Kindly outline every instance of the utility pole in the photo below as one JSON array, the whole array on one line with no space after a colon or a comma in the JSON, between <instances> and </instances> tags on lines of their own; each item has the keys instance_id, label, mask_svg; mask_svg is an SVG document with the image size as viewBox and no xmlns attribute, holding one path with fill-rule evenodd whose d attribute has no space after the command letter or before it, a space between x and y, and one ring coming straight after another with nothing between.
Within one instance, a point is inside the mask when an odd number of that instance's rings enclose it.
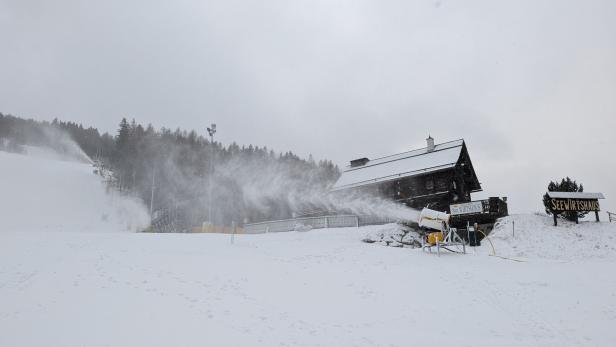
<instances>
[{"instance_id":1,"label":"utility pole","mask_svg":"<svg viewBox=\"0 0 616 347\"><path fill-rule=\"evenodd\" d=\"M208 189L209 190L208 195L209 202L208 211L208 221L212 226L212 193L213 191L212 178L214 170L214 158L215 154L214 147L214 135L216 132L216 124L212 123L210 127L206 128L210 137L211 155L210 161L211 161L210 165L210 169Z\"/></svg>"},{"instance_id":2,"label":"utility pole","mask_svg":"<svg viewBox=\"0 0 616 347\"><path fill-rule=\"evenodd\" d=\"M151 192L150 211L151 221L153 218L153 203L154 199L155 183L155 169L153 166L152 171L152 181Z\"/></svg>"}]
</instances>

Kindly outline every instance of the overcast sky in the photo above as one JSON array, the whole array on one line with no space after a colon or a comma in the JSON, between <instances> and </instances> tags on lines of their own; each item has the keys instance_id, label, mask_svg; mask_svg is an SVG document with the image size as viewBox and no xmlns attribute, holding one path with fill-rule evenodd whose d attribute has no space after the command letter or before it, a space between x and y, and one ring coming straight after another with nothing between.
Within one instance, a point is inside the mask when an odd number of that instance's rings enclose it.
<instances>
[{"instance_id":1,"label":"overcast sky","mask_svg":"<svg viewBox=\"0 0 616 347\"><path fill-rule=\"evenodd\" d=\"M515 213L541 209L541 196L549 180L569 175L585 184L587 191L602 191L607 197L602 209L616 210L616 1L408 1L234 1L61 1L0 0L0 112L39 119L61 118L115 132L121 116L146 124L203 131L211 121L219 125L218 139L224 143L256 144L280 151L291 150L303 156L332 159L341 166L354 157L377 157L424 146L428 133L440 142L464 137L485 192L473 198L495 195L510 196L510 207Z\"/></svg>"}]
</instances>

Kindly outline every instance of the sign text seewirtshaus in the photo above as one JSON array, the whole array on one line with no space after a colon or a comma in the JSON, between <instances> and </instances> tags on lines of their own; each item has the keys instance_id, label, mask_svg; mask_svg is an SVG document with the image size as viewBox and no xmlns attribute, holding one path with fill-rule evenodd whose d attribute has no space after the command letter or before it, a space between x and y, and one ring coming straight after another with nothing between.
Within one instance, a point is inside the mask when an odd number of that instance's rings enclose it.
<instances>
[{"instance_id":1,"label":"sign text seewirtshaus","mask_svg":"<svg viewBox=\"0 0 616 347\"><path fill-rule=\"evenodd\" d=\"M565 211L600 211L600 206L598 200L576 199L569 199L551 198L550 201L552 211L564 212Z\"/></svg>"}]
</instances>

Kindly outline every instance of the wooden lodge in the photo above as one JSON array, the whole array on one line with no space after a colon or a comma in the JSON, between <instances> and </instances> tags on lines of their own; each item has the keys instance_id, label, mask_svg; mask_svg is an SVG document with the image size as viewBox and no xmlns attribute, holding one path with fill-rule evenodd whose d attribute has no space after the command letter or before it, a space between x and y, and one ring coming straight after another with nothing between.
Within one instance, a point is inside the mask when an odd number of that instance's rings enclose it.
<instances>
[{"instance_id":1,"label":"wooden lodge","mask_svg":"<svg viewBox=\"0 0 616 347\"><path fill-rule=\"evenodd\" d=\"M449 205L471 202L471 193L478 192L482 190L463 139L443 143L435 145L432 137L427 138L427 147L389 156L371 160L367 158L352 160L332 189L333 192L349 192L356 191L373 194L400 202L414 208L428 207L437 210L449 212Z\"/></svg>"}]
</instances>

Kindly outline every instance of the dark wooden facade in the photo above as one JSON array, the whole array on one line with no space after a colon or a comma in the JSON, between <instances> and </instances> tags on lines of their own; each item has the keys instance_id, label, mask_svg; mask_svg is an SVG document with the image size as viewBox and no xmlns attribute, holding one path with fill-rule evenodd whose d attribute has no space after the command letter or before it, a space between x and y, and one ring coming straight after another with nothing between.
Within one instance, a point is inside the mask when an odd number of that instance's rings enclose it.
<instances>
[{"instance_id":1,"label":"dark wooden facade","mask_svg":"<svg viewBox=\"0 0 616 347\"><path fill-rule=\"evenodd\" d=\"M366 193L375 194L381 197L403 203L411 207L419 209L425 207L449 213L449 204L471 202L471 193L481 191L481 186L475 172L465 144L462 142L459 158L455 166L443 169L430 171L426 173L413 175L412 176L359 186L350 189L359 190ZM425 155L432 155L428 151Z\"/></svg>"}]
</instances>

